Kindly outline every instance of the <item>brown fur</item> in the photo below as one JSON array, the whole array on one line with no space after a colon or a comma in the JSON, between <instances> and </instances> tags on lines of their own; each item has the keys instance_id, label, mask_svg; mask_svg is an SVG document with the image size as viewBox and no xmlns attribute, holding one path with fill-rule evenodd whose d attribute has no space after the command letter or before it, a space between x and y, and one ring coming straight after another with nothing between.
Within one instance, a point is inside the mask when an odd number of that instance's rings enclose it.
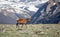
<instances>
[{"instance_id":1,"label":"brown fur","mask_svg":"<svg viewBox=\"0 0 60 37\"><path fill-rule=\"evenodd\" d=\"M31 22L30 21L29 17L28 19L20 18L17 20L16 27L20 26L17 24L21 24L23 25L21 26L26 25L27 22Z\"/></svg>"}]
</instances>

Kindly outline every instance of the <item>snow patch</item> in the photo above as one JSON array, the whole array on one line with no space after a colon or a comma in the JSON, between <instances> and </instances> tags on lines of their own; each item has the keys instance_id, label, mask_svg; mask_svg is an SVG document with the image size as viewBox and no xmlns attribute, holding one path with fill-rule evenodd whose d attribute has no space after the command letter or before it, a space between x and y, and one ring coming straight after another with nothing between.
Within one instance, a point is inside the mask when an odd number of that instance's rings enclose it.
<instances>
[{"instance_id":1,"label":"snow patch","mask_svg":"<svg viewBox=\"0 0 60 37\"><path fill-rule=\"evenodd\" d=\"M39 9L34 6L35 5L30 5L28 9L28 10L32 11L36 11L35 12Z\"/></svg>"}]
</instances>

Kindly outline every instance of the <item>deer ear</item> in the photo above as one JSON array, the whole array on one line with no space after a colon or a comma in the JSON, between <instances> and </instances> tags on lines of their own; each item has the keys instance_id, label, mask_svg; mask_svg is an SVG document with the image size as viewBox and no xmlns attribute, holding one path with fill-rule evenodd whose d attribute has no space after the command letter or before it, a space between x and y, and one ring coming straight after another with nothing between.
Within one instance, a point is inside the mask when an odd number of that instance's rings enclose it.
<instances>
[{"instance_id":1,"label":"deer ear","mask_svg":"<svg viewBox=\"0 0 60 37\"><path fill-rule=\"evenodd\" d=\"M18 20L20 18L15 19Z\"/></svg>"},{"instance_id":2,"label":"deer ear","mask_svg":"<svg viewBox=\"0 0 60 37\"><path fill-rule=\"evenodd\" d=\"M27 17L30 19L31 17L32 16Z\"/></svg>"}]
</instances>

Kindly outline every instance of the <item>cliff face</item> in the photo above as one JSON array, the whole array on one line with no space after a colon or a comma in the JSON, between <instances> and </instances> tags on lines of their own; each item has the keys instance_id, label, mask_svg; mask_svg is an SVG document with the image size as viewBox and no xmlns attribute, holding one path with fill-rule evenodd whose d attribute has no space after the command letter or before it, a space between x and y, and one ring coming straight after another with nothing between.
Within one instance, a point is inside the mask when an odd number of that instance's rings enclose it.
<instances>
[{"instance_id":1,"label":"cliff face","mask_svg":"<svg viewBox=\"0 0 60 37\"><path fill-rule=\"evenodd\" d=\"M31 17L32 22L30 23L32 23L35 24L33 23L38 24L40 23L45 24L56 24L60 22L60 9L59 5L60 7L60 2L55 0L51 0L43 4L43 6L41 6L37 12Z\"/></svg>"}]
</instances>

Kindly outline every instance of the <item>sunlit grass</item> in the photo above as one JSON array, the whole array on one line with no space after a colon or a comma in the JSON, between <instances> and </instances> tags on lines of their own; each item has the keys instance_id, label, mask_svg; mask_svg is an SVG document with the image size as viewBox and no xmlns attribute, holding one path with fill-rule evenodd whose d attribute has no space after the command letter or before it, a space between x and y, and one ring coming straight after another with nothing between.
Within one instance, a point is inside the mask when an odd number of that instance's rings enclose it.
<instances>
[{"instance_id":1,"label":"sunlit grass","mask_svg":"<svg viewBox=\"0 0 60 37\"><path fill-rule=\"evenodd\" d=\"M13 24L9 25L11 24L0 24L0 37L60 37L60 25L58 24L37 24L31 25L33 24L27 25L27 29L25 25L24 27L23 25L22 30L18 30L18 28L15 28L17 27ZM19 28L21 28L20 26ZM59 34L58 35L58 33L59 33Z\"/></svg>"}]
</instances>

